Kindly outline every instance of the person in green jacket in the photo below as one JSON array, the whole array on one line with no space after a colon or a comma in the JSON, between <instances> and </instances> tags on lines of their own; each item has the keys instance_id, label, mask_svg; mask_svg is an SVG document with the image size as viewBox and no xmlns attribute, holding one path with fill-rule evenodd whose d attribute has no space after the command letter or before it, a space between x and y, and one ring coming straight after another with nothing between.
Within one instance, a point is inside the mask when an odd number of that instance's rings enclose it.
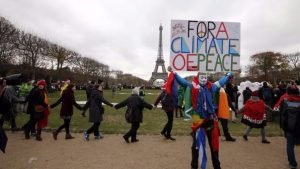
<instances>
[{"instance_id":1,"label":"person in green jacket","mask_svg":"<svg viewBox=\"0 0 300 169\"><path fill-rule=\"evenodd\" d=\"M19 95L18 95L20 100L23 101L25 101L26 98L30 92L33 87L32 82L33 81L29 81L25 83L22 83L19 87ZM19 106L19 110L22 112L26 112L25 107L25 103L20 103Z\"/></svg>"}]
</instances>

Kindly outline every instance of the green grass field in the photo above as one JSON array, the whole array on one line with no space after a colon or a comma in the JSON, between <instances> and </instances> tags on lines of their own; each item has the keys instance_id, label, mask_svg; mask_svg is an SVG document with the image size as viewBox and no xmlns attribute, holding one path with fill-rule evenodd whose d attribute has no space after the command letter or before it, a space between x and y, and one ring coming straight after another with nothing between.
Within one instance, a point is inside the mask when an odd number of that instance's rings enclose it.
<instances>
[{"instance_id":1,"label":"green grass field","mask_svg":"<svg viewBox=\"0 0 300 169\"><path fill-rule=\"evenodd\" d=\"M124 116L126 108L124 108L117 110L108 106L105 106L105 110L104 119L100 127L100 131L104 133L111 134L116 134L125 133L130 128L130 124L126 123ZM160 108L155 108L151 110L145 109L144 112L144 118L139 130L139 134L145 134L156 135L160 133L165 124L167 120L164 110L163 112ZM73 132L82 132L91 126L91 123L88 122L88 111L86 112L87 117L82 117L81 112L74 107L74 114L71 123L71 128ZM190 121L185 121L181 118L174 118L173 128L172 135L188 135L191 131L190 127L191 123ZM57 128L64 122L59 116L60 105L55 108L51 110L48 123L48 129L52 130ZM126 98L131 94L131 90L125 90L117 91L115 96L113 99L111 90L104 91L104 97L109 101L114 103L118 103ZM232 135L237 136L241 136L245 126L239 122L235 123L229 122L229 129ZM267 136L281 136L282 133L277 122L268 123L267 130ZM153 104L160 91L161 90L146 90L146 94L145 99L148 103ZM27 122L29 116L24 113L19 113L16 120L17 122L17 126L20 127ZM85 101L86 99L85 91L81 90L82 91L75 91L75 96L77 101ZM51 104L55 102L59 97L59 92L49 94L49 99ZM260 136L260 129L254 129L249 135L256 136ZM4 128L9 128L7 122ZM222 133L222 130L221 125L219 125Z\"/></svg>"}]
</instances>

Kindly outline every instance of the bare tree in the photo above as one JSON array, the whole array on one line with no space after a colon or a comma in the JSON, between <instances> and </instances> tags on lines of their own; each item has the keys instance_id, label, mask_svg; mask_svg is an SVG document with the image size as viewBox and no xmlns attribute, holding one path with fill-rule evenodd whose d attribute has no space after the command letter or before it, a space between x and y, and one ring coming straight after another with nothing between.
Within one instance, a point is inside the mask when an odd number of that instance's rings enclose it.
<instances>
[{"instance_id":1,"label":"bare tree","mask_svg":"<svg viewBox=\"0 0 300 169\"><path fill-rule=\"evenodd\" d=\"M86 57L80 56L82 55L78 55L73 58L73 62L75 66L74 69L78 71L75 72L80 73L87 75L91 75L94 74L94 75L96 74L96 70L95 66L97 66L97 61L96 61L93 59Z\"/></svg>"},{"instance_id":2,"label":"bare tree","mask_svg":"<svg viewBox=\"0 0 300 169\"><path fill-rule=\"evenodd\" d=\"M26 33L22 32L19 37L16 43L16 45L18 49L19 54L22 58L22 62L26 64L30 65L32 73L32 78L35 79L36 71L36 69L40 60L43 55L42 55L45 48L45 41L38 37L31 34Z\"/></svg>"},{"instance_id":3,"label":"bare tree","mask_svg":"<svg viewBox=\"0 0 300 169\"><path fill-rule=\"evenodd\" d=\"M8 21L5 18L1 17L0 18L0 63L4 63L4 64L8 63L12 63L12 59L14 54L14 51L15 47L14 42L17 40L19 31Z\"/></svg>"},{"instance_id":4,"label":"bare tree","mask_svg":"<svg viewBox=\"0 0 300 169\"><path fill-rule=\"evenodd\" d=\"M49 44L47 48L47 50L45 54L56 61L56 70L62 69L65 63L67 63L72 62L73 58L76 54L76 53L66 49L66 48L60 46L56 44Z\"/></svg>"},{"instance_id":5,"label":"bare tree","mask_svg":"<svg viewBox=\"0 0 300 169\"><path fill-rule=\"evenodd\" d=\"M256 68L262 72L264 76L264 80L268 80L270 74L276 72L287 69L289 65L288 66L288 61L281 53L269 52L263 52L251 56L250 59L253 63L253 65L256 65Z\"/></svg>"},{"instance_id":6,"label":"bare tree","mask_svg":"<svg viewBox=\"0 0 300 169\"><path fill-rule=\"evenodd\" d=\"M120 79L122 74L123 74L123 71L119 70L111 70L111 74L114 74L116 79Z\"/></svg>"},{"instance_id":7,"label":"bare tree","mask_svg":"<svg viewBox=\"0 0 300 169\"><path fill-rule=\"evenodd\" d=\"M100 76L105 79L107 80L110 76L111 73L109 69L109 66L104 64L101 64L100 67Z\"/></svg>"},{"instance_id":8,"label":"bare tree","mask_svg":"<svg viewBox=\"0 0 300 169\"><path fill-rule=\"evenodd\" d=\"M300 52L295 52L297 53L287 54L284 56L287 57L288 61L293 65L294 69L298 68L299 67L300 53Z\"/></svg>"}]
</instances>

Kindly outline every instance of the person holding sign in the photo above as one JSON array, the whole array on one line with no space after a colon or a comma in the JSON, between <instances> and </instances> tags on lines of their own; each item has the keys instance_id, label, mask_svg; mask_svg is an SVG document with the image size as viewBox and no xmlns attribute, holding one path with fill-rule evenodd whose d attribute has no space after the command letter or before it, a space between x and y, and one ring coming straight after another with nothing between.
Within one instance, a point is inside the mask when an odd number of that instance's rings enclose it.
<instances>
[{"instance_id":1,"label":"person holding sign","mask_svg":"<svg viewBox=\"0 0 300 169\"><path fill-rule=\"evenodd\" d=\"M214 83L209 82L206 75L201 75L199 72L193 79L192 83L188 82L177 74L173 72L171 67L169 65L168 69L174 76L175 80L183 87L187 87L191 90L185 92L191 92L192 110L192 134L193 138L191 167L194 169L201 168L205 168L207 160L205 149L205 134L207 137L211 152L211 157L214 169L221 169L219 158L219 136L218 121L215 108L218 105L215 105L212 97L221 87L228 83L229 79L233 77L231 73L228 73L218 81Z\"/></svg>"}]
</instances>

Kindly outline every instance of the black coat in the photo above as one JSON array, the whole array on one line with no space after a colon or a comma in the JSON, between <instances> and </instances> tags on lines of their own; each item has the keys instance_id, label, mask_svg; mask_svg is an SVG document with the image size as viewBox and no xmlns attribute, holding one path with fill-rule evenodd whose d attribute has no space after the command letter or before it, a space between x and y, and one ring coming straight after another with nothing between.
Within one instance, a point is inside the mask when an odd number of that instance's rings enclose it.
<instances>
[{"instance_id":1,"label":"black coat","mask_svg":"<svg viewBox=\"0 0 300 169\"><path fill-rule=\"evenodd\" d=\"M27 108L27 114L32 114L34 112L33 97L34 91L38 89L37 88L35 85L35 87L31 89L31 90L26 98L25 103L29 102L28 103Z\"/></svg>"},{"instance_id":2,"label":"black coat","mask_svg":"<svg viewBox=\"0 0 300 169\"><path fill-rule=\"evenodd\" d=\"M151 110L153 107L152 105L146 102L140 97L136 94L132 94L132 95L123 101L119 103L116 105L115 106L116 109L123 108L121 107L127 106L127 108L126 112L131 111L130 116L128 117L130 120L131 121L126 120L130 123L137 122L141 123L142 121L143 123L143 109L146 108Z\"/></svg>"},{"instance_id":3,"label":"black coat","mask_svg":"<svg viewBox=\"0 0 300 169\"><path fill-rule=\"evenodd\" d=\"M102 105L102 103L104 103L112 107L113 105L111 103L104 99L103 94L102 95L101 91L94 89L91 94L89 102L89 122L93 122L94 123L99 122L103 120L104 109Z\"/></svg>"},{"instance_id":4,"label":"black coat","mask_svg":"<svg viewBox=\"0 0 300 169\"><path fill-rule=\"evenodd\" d=\"M247 100L249 100L251 96L252 92L250 89L246 89L242 92L243 96L243 100L244 98L243 104L245 104Z\"/></svg>"},{"instance_id":5,"label":"black coat","mask_svg":"<svg viewBox=\"0 0 300 169\"><path fill-rule=\"evenodd\" d=\"M5 152L5 151L8 139L6 134L4 130L5 129L2 129L1 125L0 128L0 149L4 154Z\"/></svg>"},{"instance_id":6,"label":"black coat","mask_svg":"<svg viewBox=\"0 0 300 169\"><path fill-rule=\"evenodd\" d=\"M38 88L36 88L33 92L32 101L33 107L39 105L43 106L45 108L49 107L47 106L49 105L45 103L45 91ZM35 110L32 111L35 112Z\"/></svg>"},{"instance_id":7,"label":"black coat","mask_svg":"<svg viewBox=\"0 0 300 169\"><path fill-rule=\"evenodd\" d=\"M53 108L57 106L58 104L62 103L61 109L60 111L60 115L61 117L65 117L72 116L73 114L73 105L80 110L82 109L79 104L76 103L73 90L71 89L67 89L63 91L62 95L59 100L57 100L53 105L52 103L51 108Z\"/></svg>"},{"instance_id":8,"label":"black coat","mask_svg":"<svg viewBox=\"0 0 300 169\"><path fill-rule=\"evenodd\" d=\"M175 105L176 107L175 101L171 95L170 95L164 90L157 98L154 104L156 107L160 101L161 102L162 108L164 111L169 112L174 111Z\"/></svg>"}]
</instances>

